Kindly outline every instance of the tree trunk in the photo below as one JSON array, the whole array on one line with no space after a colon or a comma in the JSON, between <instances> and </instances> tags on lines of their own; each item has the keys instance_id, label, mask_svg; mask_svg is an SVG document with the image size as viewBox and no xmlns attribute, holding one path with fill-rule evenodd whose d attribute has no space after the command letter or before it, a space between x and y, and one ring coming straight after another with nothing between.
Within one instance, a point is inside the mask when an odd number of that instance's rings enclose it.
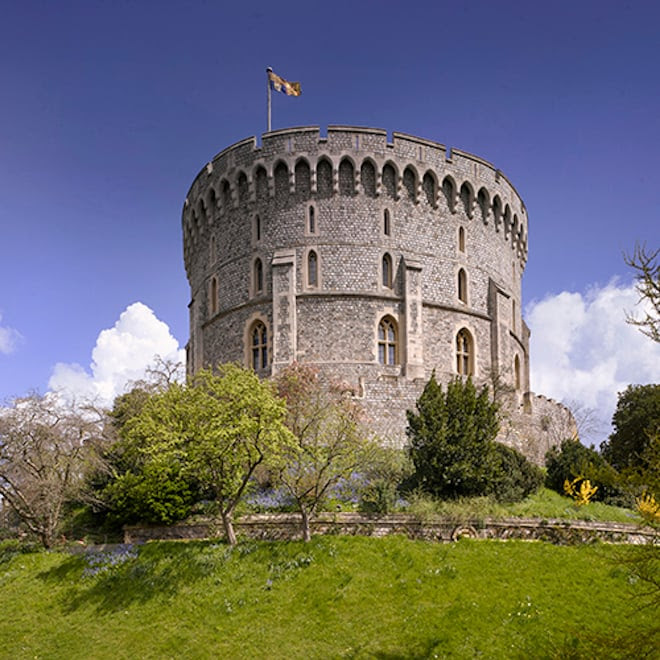
<instances>
[{"instance_id":1,"label":"tree trunk","mask_svg":"<svg viewBox=\"0 0 660 660\"><path fill-rule=\"evenodd\" d=\"M310 513L303 507L301 507L302 522L303 530L303 541L307 542L311 541L310 520Z\"/></svg>"},{"instance_id":2,"label":"tree trunk","mask_svg":"<svg viewBox=\"0 0 660 660\"><path fill-rule=\"evenodd\" d=\"M227 540L230 546L235 546L237 543L237 541L233 526L231 513L228 513L223 511L221 515L224 529Z\"/></svg>"}]
</instances>

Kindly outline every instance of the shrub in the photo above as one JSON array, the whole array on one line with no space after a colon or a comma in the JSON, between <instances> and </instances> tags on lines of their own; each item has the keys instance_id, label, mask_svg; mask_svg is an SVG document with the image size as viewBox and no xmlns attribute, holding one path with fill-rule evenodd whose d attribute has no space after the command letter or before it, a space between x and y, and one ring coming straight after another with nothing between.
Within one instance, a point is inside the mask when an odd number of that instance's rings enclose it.
<instances>
[{"instance_id":1,"label":"shrub","mask_svg":"<svg viewBox=\"0 0 660 660\"><path fill-rule=\"evenodd\" d=\"M544 477L543 470L529 461L524 455L512 448L495 442L496 466L489 487L489 492L500 502L519 502L529 495L535 492L543 485Z\"/></svg>"},{"instance_id":2,"label":"shrub","mask_svg":"<svg viewBox=\"0 0 660 660\"><path fill-rule=\"evenodd\" d=\"M598 488L593 500L620 506L632 506L633 502L632 496L627 493L617 471L592 447L587 447L581 444L579 440L567 439L562 442L560 448L554 447L546 453L546 466L547 470L546 485L560 494L564 494L564 484L566 480L570 482L579 477L587 479Z\"/></svg>"},{"instance_id":3,"label":"shrub","mask_svg":"<svg viewBox=\"0 0 660 660\"><path fill-rule=\"evenodd\" d=\"M490 401L487 386L478 392L470 379L464 381L459 378L450 381L445 394L433 374L417 402L417 413L408 410L408 435L410 439L410 453L415 469L414 482L415 486L435 496L452 498L484 494L488 489L496 463L494 440L499 429L498 405Z\"/></svg>"}]
</instances>

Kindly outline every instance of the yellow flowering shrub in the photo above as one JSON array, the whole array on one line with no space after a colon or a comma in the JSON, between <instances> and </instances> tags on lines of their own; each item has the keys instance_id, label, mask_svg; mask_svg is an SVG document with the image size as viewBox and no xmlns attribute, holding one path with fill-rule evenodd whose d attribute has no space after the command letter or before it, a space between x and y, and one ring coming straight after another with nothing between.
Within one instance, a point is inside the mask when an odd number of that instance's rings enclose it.
<instances>
[{"instance_id":1,"label":"yellow flowering shrub","mask_svg":"<svg viewBox=\"0 0 660 660\"><path fill-rule=\"evenodd\" d=\"M570 482L567 478L564 483L564 490L566 494L573 498L576 505L581 506L589 504L598 489L598 486L592 486L590 480L578 476Z\"/></svg>"}]
</instances>

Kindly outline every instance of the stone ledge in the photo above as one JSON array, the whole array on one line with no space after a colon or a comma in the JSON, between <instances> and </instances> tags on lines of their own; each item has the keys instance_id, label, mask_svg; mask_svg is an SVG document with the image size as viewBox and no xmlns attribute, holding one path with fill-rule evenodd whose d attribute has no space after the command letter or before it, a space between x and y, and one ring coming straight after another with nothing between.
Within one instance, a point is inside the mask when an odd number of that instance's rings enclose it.
<instances>
[{"instance_id":1,"label":"stone ledge","mask_svg":"<svg viewBox=\"0 0 660 660\"><path fill-rule=\"evenodd\" d=\"M378 537L394 534L403 534L410 538L446 542L455 541L463 537L501 540L516 539L545 541L565 545L599 542L623 544L644 544L658 542L657 532L648 527L626 523L527 518L479 519L434 518L423 521L409 514L372 515L340 512L319 514L310 524L313 535L356 535ZM223 535L221 519L208 518L193 522L167 526L125 526L123 540L127 543L138 543L153 540L171 540L215 538ZM254 514L237 519L234 524L237 534L260 540L294 540L302 538L300 515L288 514Z\"/></svg>"}]
</instances>

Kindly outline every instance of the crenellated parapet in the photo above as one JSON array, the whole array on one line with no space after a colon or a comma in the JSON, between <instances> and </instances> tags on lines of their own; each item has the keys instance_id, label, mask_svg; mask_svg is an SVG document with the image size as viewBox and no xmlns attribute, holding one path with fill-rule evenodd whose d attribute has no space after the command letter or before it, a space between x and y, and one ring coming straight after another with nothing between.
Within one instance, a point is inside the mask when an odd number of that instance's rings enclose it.
<instances>
[{"instance_id":1,"label":"crenellated parapet","mask_svg":"<svg viewBox=\"0 0 660 660\"><path fill-rule=\"evenodd\" d=\"M395 132L389 140L386 130L340 126L329 126L326 137L322 137L318 127L291 128L264 134L260 147L254 137L243 140L218 153L197 175L187 195L183 211L184 257L187 271L190 275L191 258L210 225L239 208L257 207L260 200L273 200L280 194L300 202L337 196L366 196L372 198L385 198L394 205L404 202L427 212L430 219L441 223L445 214L464 213L467 219L488 226L497 240L508 244L523 270L527 259L528 220L525 206L514 187L503 174L490 163L476 156L435 142Z\"/></svg>"}]
</instances>

